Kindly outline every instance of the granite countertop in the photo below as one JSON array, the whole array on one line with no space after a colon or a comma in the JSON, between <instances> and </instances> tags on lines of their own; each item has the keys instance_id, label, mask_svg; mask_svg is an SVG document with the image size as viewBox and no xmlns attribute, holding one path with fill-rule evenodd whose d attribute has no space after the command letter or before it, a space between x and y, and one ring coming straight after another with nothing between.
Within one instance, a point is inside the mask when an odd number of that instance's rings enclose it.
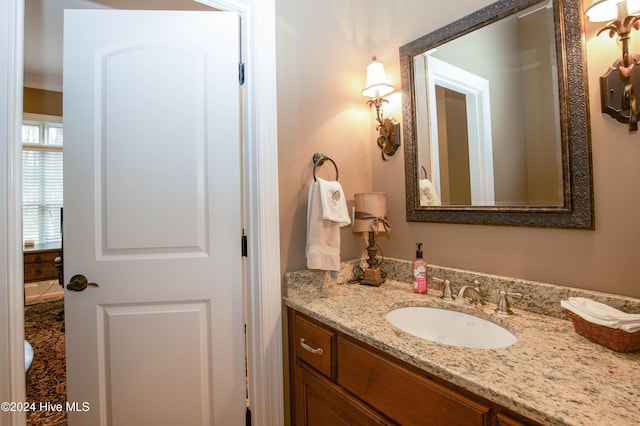
<instances>
[{"instance_id":1,"label":"granite countertop","mask_svg":"<svg viewBox=\"0 0 640 426\"><path fill-rule=\"evenodd\" d=\"M378 288L324 279L315 280L312 272L305 271L300 273L287 273L285 277L286 291L285 304L346 334L384 351L423 370L543 424L556 425L637 425L640 421L640 353L616 353L575 334L571 321L518 308L515 300L510 304L515 315L503 316L494 313L495 303L489 298L485 306L476 307L459 298L448 303L439 298L441 291L432 288L427 296L414 294L409 283L389 279ZM432 306L461 311L488 319L501 325L515 334L519 340L509 347L498 349L472 349L444 345L415 337L391 325L384 317L390 310L406 306ZM454 285L452 290L457 291L460 285Z\"/></svg>"}]
</instances>

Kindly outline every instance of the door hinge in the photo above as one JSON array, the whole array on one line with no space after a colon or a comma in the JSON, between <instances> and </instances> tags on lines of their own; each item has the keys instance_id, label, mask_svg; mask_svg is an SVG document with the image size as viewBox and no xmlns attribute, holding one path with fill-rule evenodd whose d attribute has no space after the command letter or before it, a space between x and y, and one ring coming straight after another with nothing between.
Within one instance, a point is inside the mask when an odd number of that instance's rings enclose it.
<instances>
[{"instance_id":1,"label":"door hinge","mask_svg":"<svg viewBox=\"0 0 640 426\"><path fill-rule=\"evenodd\" d=\"M240 85L243 85L245 81L245 66L244 62L240 62L239 65L239 81Z\"/></svg>"},{"instance_id":2,"label":"door hinge","mask_svg":"<svg viewBox=\"0 0 640 426\"><path fill-rule=\"evenodd\" d=\"M243 234L241 239L242 253L242 257L247 257L248 255L248 243L247 236Z\"/></svg>"}]
</instances>

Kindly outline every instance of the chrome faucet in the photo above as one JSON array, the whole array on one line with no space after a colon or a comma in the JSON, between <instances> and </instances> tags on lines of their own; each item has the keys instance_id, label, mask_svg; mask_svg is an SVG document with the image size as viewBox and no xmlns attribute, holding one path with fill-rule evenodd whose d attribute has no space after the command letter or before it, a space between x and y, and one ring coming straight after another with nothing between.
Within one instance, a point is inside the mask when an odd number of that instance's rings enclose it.
<instances>
[{"instance_id":1,"label":"chrome faucet","mask_svg":"<svg viewBox=\"0 0 640 426\"><path fill-rule=\"evenodd\" d=\"M462 286L458 293L458 297L468 297L471 303L475 305L485 305L484 297L478 285L480 283L476 280L474 283L475 287L469 286L471 285L466 285Z\"/></svg>"}]
</instances>

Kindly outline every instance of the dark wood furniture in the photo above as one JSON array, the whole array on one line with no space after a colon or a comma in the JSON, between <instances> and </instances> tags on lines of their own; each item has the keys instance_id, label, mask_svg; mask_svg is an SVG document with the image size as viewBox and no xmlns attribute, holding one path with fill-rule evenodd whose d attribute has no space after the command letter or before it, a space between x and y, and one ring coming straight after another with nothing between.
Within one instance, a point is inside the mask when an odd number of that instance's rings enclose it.
<instances>
[{"instance_id":1,"label":"dark wood furniture","mask_svg":"<svg viewBox=\"0 0 640 426\"><path fill-rule=\"evenodd\" d=\"M58 279L58 272L54 262L55 258L61 256L61 250L59 242L58 244L43 244L30 247L25 247L23 251L24 273L24 283Z\"/></svg>"},{"instance_id":2,"label":"dark wood furniture","mask_svg":"<svg viewBox=\"0 0 640 426\"><path fill-rule=\"evenodd\" d=\"M372 424L389 425L497 425L510 426L538 424L492 402L425 372L405 362L368 345L288 307L291 408L291 423L298 426L337 425L368 425Z\"/></svg>"}]
</instances>

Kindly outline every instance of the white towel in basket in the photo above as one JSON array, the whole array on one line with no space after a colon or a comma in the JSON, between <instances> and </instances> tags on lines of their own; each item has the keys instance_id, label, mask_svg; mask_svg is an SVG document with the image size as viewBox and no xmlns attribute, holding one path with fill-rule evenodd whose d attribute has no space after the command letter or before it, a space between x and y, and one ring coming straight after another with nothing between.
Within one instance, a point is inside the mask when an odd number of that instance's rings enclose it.
<instances>
[{"instance_id":1,"label":"white towel in basket","mask_svg":"<svg viewBox=\"0 0 640 426\"><path fill-rule=\"evenodd\" d=\"M618 310L605 304L585 298L577 297L569 297L567 301L561 300L561 306L588 321L600 325L615 329L620 329L629 332L634 332L640 330L640 314L629 314Z\"/></svg>"}]
</instances>

